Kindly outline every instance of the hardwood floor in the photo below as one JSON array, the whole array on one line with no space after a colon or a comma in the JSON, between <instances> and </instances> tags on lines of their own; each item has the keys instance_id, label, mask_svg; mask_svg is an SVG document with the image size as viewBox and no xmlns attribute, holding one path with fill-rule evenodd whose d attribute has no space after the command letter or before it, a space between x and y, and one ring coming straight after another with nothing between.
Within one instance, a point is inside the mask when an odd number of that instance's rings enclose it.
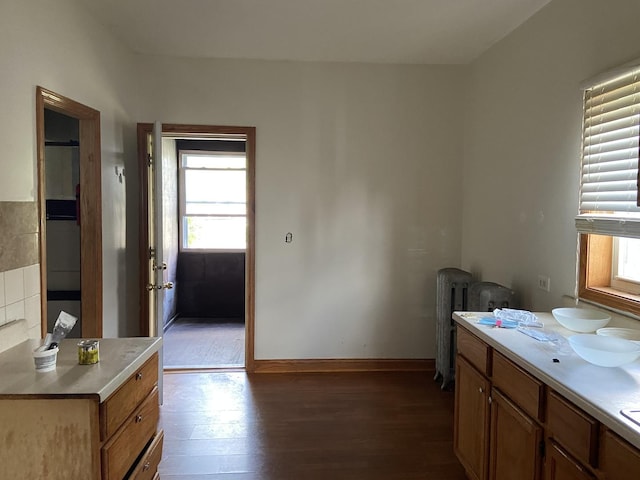
<instances>
[{"instance_id":1,"label":"hardwood floor","mask_svg":"<svg viewBox=\"0 0 640 480\"><path fill-rule=\"evenodd\" d=\"M243 372L215 373L164 373L164 404L161 408L161 425L165 432L164 454L159 468L162 479L209 480L406 480L420 479L441 480L464 480L465 475L452 450L453 414L453 393L440 391L439 384L426 372L396 372L320 374L255 374L249 376Z\"/></svg>"}]
</instances>

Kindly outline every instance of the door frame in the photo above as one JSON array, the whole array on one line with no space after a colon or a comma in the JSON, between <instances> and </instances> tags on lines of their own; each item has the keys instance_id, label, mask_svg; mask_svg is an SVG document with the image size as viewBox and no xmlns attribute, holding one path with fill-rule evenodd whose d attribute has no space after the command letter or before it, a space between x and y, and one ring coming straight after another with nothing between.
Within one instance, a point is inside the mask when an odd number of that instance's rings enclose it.
<instances>
[{"instance_id":1,"label":"door frame","mask_svg":"<svg viewBox=\"0 0 640 480\"><path fill-rule=\"evenodd\" d=\"M43 339L47 332L47 257L46 226L45 125L44 114L46 108L79 120L80 206L80 248L81 252L80 265L81 289L81 337L102 338L103 329L102 231L101 160L100 123L100 112L94 109L37 85L36 93L37 178L38 182L39 236L41 304L41 331Z\"/></svg>"},{"instance_id":2,"label":"door frame","mask_svg":"<svg viewBox=\"0 0 640 480\"><path fill-rule=\"evenodd\" d=\"M223 137L243 137L246 142L247 174L247 247L245 253L245 370L252 373L255 369L254 360L255 295L255 175L256 127L171 124L162 123L162 134L202 139L211 139ZM153 123L138 123L137 128L138 161L139 169L139 249L140 335L149 336L149 291L147 287L150 283L148 264L149 240L147 227L149 220L148 192L149 186L147 148L147 137L153 130Z\"/></svg>"}]
</instances>

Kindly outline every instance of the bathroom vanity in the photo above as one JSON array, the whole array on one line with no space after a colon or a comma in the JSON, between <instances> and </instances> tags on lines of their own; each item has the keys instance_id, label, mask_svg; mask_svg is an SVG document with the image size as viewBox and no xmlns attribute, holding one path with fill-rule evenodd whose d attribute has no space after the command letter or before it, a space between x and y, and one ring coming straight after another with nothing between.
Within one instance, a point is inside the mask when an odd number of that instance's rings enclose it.
<instances>
[{"instance_id":1,"label":"bathroom vanity","mask_svg":"<svg viewBox=\"0 0 640 480\"><path fill-rule=\"evenodd\" d=\"M158 351L161 345L160 338L100 339L100 361L92 365L78 365L76 340L68 339L61 341L56 370L49 372L35 372L32 352L39 344L33 340L28 340L0 354L0 463L5 478L120 480L124 478L139 479L158 479L157 468L162 454L163 432L158 429L159 411L158 380Z\"/></svg>"},{"instance_id":2,"label":"bathroom vanity","mask_svg":"<svg viewBox=\"0 0 640 480\"><path fill-rule=\"evenodd\" d=\"M640 472L640 426L620 412L640 406L640 360L618 368L605 368L592 365L578 357L566 342L540 342L513 329L487 327L476 323L483 313L456 312L453 317L457 325L456 390L454 440L454 449L469 478L474 480L516 478L520 480L594 480L636 480ZM545 325L544 330L565 338L575 333L561 327L549 313L536 314Z\"/></svg>"}]
</instances>

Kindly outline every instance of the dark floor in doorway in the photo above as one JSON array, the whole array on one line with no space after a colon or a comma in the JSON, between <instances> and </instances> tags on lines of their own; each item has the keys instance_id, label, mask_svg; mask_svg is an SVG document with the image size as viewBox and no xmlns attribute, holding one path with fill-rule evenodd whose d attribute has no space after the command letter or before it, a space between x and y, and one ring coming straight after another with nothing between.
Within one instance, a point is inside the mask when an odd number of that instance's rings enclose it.
<instances>
[{"instance_id":1,"label":"dark floor in doorway","mask_svg":"<svg viewBox=\"0 0 640 480\"><path fill-rule=\"evenodd\" d=\"M163 357L165 368L204 368L243 367L245 358L245 329L244 322L237 319L199 318L179 318L164 332Z\"/></svg>"}]
</instances>

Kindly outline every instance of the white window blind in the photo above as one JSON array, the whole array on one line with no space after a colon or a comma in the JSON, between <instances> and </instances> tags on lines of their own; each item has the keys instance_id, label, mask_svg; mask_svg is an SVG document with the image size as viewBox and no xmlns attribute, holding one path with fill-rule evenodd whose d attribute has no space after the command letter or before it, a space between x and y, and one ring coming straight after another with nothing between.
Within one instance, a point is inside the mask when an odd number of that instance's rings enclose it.
<instances>
[{"instance_id":1,"label":"white window blind","mask_svg":"<svg viewBox=\"0 0 640 480\"><path fill-rule=\"evenodd\" d=\"M601 82L585 90L584 103L583 142L580 199L580 212L576 219L577 230L583 233L596 233L615 236L640 238L640 210L638 194L639 173L638 168L640 125L640 67Z\"/></svg>"}]
</instances>

